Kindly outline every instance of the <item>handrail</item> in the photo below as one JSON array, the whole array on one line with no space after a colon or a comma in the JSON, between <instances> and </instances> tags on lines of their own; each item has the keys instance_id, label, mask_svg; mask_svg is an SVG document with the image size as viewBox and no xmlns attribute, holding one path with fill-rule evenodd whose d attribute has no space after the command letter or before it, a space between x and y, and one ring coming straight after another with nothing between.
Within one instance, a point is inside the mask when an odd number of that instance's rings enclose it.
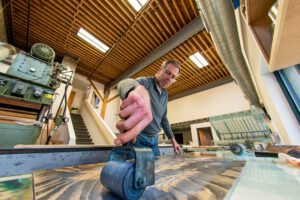
<instances>
[{"instance_id":1,"label":"handrail","mask_svg":"<svg viewBox=\"0 0 300 200\"><path fill-rule=\"evenodd\" d=\"M87 109L90 113L94 121L98 122L94 124L100 129L100 130L103 135L108 143L112 145L115 144L112 141L113 138L114 140L116 137L116 136L110 128L97 112L94 109L87 100L84 101L85 105L86 103ZM99 122L100 120L108 131L104 131L103 126L102 128ZM111 139L107 132L110 132L111 134L112 139Z\"/></svg>"}]
</instances>

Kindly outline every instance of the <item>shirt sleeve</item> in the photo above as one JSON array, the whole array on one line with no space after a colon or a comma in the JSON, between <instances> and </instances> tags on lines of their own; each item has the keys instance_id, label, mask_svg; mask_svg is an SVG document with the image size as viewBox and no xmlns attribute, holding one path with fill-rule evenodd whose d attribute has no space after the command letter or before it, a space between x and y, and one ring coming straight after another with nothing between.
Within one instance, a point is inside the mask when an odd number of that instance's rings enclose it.
<instances>
[{"instance_id":1,"label":"shirt sleeve","mask_svg":"<svg viewBox=\"0 0 300 200\"><path fill-rule=\"evenodd\" d=\"M150 87L149 79L148 79L145 77L141 77L136 79L138 83L142 85L147 89L151 88Z\"/></svg>"},{"instance_id":2,"label":"shirt sleeve","mask_svg":"<svg viewBox=\"0 0 300 200\"><path fill-rule=\"evenodd\" d=\"M174 138L174 135L169 123L168 119L167 118L167 109L166 107L165 113L163 115L161 123L163 129L166 135L170 140Z\"/></svg>"},{"instance_id":3,"label":"shirt sleeve","mask_svg":"<svg viewBox=\"0 0 300 200\"><path fill-rule=\"evenodd\" d=\"M129 78L129 79L122 80L118 85L117 87L118 91L119 94L121 99L123 100L127 98L127 94L138 85L139 85L139 82L137 80Z\"/></svg>"}]
</instances>

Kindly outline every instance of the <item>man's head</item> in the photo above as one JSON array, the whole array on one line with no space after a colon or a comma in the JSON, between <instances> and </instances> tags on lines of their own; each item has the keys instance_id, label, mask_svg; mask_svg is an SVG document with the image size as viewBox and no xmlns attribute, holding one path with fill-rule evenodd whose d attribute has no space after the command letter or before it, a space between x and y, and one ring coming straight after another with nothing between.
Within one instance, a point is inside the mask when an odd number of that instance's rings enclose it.
<instances>
[{"instance_id":1,"label":"man's head","mask_svg":"<svg viewBox=\"0 0 300 200\"><path fill-rule=\"evenodd\" d=\"M178 78L180 74L180 67L179 63L175 60L167 60L163 62L161 67L155 76L156 76L160 88L166 88L176 81L176 78Z\"/></svg>"}]
</instances>

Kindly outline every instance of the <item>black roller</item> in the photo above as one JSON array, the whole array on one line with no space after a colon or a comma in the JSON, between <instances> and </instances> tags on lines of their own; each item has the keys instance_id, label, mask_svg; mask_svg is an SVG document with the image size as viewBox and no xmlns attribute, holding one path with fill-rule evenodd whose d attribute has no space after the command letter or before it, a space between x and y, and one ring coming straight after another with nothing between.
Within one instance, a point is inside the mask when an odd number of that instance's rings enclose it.
<instances>
[{"instance_id":1,"label":"black roller","mask_svg":"<svg viewBox=\"0 0 300 200\"><path fill-rule=\"evenodd\" d=\"M246 148L244 144L234 144L230 146L230 148L231 152L235 154L236 155L242 155L246 153Z\"/></svg>"},{"instance_id":2,"label":"black roller","mask_svg":"<svg viewBox=\"0 0 300 200\"><path fill-rule=\"evenodd\" d=\"M116 194L124 199L133 200L137 199L141 197L145 189L146 188L135 189L133 186L134 181L133 180L133 171L134 163L126 161L126 162L113 161L109 161L103 168L101 172L100 179L102 185L109 189Z\"/></svg>"}]
</instances>

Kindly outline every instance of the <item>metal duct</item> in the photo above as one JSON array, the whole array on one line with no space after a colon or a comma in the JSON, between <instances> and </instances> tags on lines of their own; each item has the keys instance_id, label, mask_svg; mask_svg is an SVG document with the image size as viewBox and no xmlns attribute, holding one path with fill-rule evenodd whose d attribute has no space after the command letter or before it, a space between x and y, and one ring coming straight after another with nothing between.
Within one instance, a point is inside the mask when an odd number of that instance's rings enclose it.
<instances>
[{"instance_id":1,"label":"metal duct","mask_svg":"<svg viewBox=\"0 0 300 200\"><path fill-rule=\"evenodd\" d=\"M230 0L195 0L200 8L200 13L204 22L204 24L208 32L210 33L220 57L231 75L235 80L252 105L258 106L260 107L259 99L252 81L249 73L243 56L241 50L238 34L235 16L233 6Z\"/></svg>"}]
</instances>

